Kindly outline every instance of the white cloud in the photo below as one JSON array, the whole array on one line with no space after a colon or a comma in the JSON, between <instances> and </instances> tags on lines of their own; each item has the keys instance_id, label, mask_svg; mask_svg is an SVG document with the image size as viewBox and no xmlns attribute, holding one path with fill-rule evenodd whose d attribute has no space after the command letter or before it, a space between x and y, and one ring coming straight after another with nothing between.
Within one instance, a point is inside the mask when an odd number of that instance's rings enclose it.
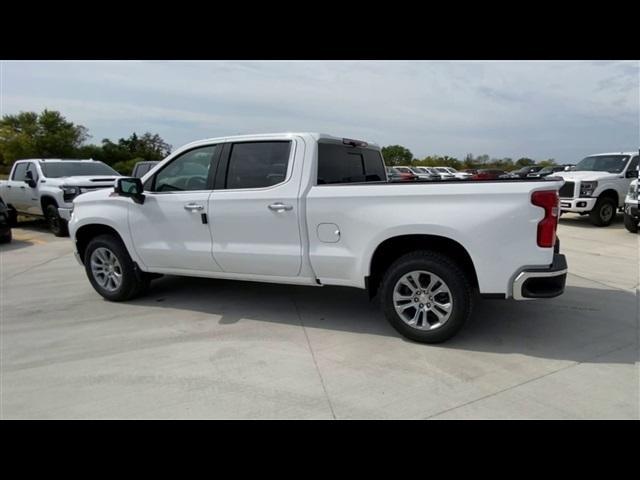
<instances>
[{"instance_id":1,"label":"white cloud","mask_svg":"<svg viewBox=\"0 0 640 480\"><path fill-rule=\"evenodd\" d=\"M639 62L410 62L402 61L278 62L3 62L2 105L5 113L46 108L61 110L70 119L88 127L95 140L129 135L133 131L149 130L160 134L176 147L194 139L240 133L292 130L309 130L365 139L383 144L400 143L410 148L418 156L437 153L462 157L468 152L514 157L555 158L560 161L575 161L588 152L635 149L640 145Z\"/></svg>"}]
</instances>

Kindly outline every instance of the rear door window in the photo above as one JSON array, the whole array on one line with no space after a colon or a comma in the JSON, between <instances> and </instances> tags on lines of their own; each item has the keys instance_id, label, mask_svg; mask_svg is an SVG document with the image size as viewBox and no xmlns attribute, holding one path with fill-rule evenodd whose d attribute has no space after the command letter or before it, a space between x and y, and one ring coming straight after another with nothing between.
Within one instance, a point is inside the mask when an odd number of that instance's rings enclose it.
<instances>
[{"instance_id":1,"label":"rear door window","mask_svg":"<svg viewBox=\"0 0 640 480\"><path fill-rule=\"evenodd\" d=\"M262 188L273 186L285 181L287 173L291 148L291 141L264 141L260 142L250 142L236 143L232 145L227 169L226 182L226 189L233 189Z\"/></svg>"},{"instance_id":2,"label":"rear door window","mask_svg":"<svg viewBox=\"0 0 640 480\"><path fill-rule=\"evenodd\" d=\"M380 152L376 150L363 148L356 148L339 144L327 143L318 143L318 166L317 185L385 181L386 179L384 163Z\"/></svg>"}]
</instances>

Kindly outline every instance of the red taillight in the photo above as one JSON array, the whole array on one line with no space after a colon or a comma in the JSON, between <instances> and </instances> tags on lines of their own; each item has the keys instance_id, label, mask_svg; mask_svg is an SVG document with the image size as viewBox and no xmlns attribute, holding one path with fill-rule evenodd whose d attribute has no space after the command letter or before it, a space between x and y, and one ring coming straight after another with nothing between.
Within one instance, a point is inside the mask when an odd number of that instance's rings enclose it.
<instances>
[{"instance_id":1,"label":"red taillight","mask_svg":"<svg viewBox=\"0 0 640 480\"><path fill-rule=\"evenodd\" d=\"M532 204L544 208L545 213L543 219L538 223L537 234L537 243L539 247L549 248L554 246L556 238L556 231L558 219L558 213L559 199L557 191L553 190L539 191L533 192L531 199Z\"/></svg>"}]
</instances>

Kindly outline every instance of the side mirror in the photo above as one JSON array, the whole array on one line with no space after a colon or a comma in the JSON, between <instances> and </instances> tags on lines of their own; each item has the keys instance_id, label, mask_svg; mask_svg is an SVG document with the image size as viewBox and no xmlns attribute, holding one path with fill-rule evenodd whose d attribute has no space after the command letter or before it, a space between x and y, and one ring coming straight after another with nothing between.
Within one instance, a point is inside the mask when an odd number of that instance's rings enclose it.
<instances>
[{"instance_id":1,"label":"side mirror","mask_svg":"<svg viewBox=\"0 0 640 480\"><path fill-rule=\"evenodd\" d=\"M30 186L28 187L35 188L37 185L36 181L33 177L33 175L32 171L27 171L25 174L25 179L24 181Z\"/></svg>"},{"instance_id":2,"label":"side mirror","mask_svg":"<svg viewBox=\"0 0 640 480\"><path fill-rule=\"evenodd\" d=\"M145 197L143 193L143 186L140 178L130 177L132 178L121 178L117 179L114 189L115 193L120 196L127 197L131 197L136 203L143 204Z\"/></svg>"},{"instance_id":3,"label":"side mirror","mask_svg":"<svg viewBox=\"0 0 640 480\"><path fill-rule=\"evenodd\" d=\"M626 178L638 178L638 170L634 169L628 169L626 173Z\"/></svg>"}]
</instances>

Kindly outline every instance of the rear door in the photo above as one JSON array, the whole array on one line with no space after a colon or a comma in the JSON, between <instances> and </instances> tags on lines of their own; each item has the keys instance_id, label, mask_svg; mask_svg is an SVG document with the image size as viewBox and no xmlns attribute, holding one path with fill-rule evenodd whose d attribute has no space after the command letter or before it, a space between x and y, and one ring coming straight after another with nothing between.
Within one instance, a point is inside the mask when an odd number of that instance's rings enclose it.
<instances>
[{"instance_id":1,"label":"rear door","mask_svg":"<svg viewBox=\"0 0 640 480\"><path fill-rule=\"evenodd\" d=\"M225 145L215 188L210 198L209 207L211 214L212 255L224 272L246 274L292 277L299 275L302 261L302 250L299 220L299 205L298 200L300 184L292 178L294 170L301 171L304 152L302 140L288 138L280 140L234 142Z\"/></svg>"}]
</instances>

